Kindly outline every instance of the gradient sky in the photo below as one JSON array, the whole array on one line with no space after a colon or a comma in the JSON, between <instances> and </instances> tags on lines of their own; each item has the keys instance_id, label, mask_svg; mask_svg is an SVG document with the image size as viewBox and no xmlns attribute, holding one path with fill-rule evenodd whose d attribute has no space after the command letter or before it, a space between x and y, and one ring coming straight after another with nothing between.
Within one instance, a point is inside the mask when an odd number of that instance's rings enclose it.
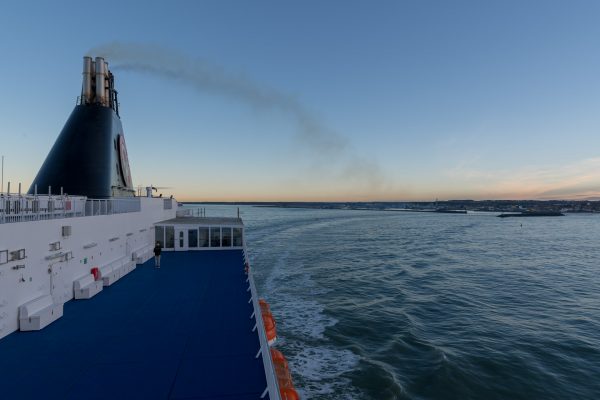
<instances>
[{"instance_id":1,"label":"gradient sky","mask_svg":"<svg viewBox=\"0 0 600 400\"><path fill-rule=\"evenodd\" d=\"M207 90L186 80L124 68L107 59L115 74L134 184L166 186L181 200L421 200L469 198L586 198L600 195L600 1L344 1L289 1L56 2L4 1L0 15L1 92L0 101L0 153L5 155L5 179L29 186L75 104L81 89L81 56L116 46L154 55L170 65L205 66L226 78L287 100L288 107L250 101L227 87ZM320 125L317 136L304 135L297 108Z\"/></svg>"}]
</instances>

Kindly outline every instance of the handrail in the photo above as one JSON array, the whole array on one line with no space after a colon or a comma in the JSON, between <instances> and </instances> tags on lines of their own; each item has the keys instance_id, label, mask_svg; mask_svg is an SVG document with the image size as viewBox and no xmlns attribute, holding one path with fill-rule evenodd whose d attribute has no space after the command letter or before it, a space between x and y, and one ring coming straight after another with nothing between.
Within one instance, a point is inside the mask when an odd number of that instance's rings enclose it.
<instances>
[{"instance_id":1,"label":"handrail","mask_svg":"<svg viewBox=\"0 0 600 400\"><path fill-rule=\"evenodd\" d=\"M281 396L277 379L271 356L270 348L266 334L257 292L253 277L252 269L248 267L247 271L249 284L251 293L255 319L256 323L256 328L258 332L260 345L260 351L262 355L264 370L267 383L267 387L261 397L263 399L268 391L270 400L281 400ZM245 235L244 234L243 251L245 264L249 266L249 258L246 243Z\"/></svg>"},{"instance_id":2,"label":"handrail","mask_svg":"<svg viewBox=\"0 0 600 400\"><path fill-rule=\"evenodd\" d=\"M108 215L141 211L141 205L140 198L125 198L89 199L84 196L54 195L36 195L5 193L0 193L0 224L78 217L102 215Z\"/></svg>"}]
</instances>

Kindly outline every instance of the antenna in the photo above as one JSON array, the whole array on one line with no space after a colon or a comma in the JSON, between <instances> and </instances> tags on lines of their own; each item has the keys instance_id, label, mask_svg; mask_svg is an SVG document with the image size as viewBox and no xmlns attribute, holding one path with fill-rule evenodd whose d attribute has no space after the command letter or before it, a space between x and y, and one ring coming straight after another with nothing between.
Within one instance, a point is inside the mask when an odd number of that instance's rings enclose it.
<instances>
[{"instance_id":1,"label":"antenna","mask_svg":"<svg viewBox=\"0 0 600 400\"><path fill-rule=\"evenodd\" d=\"M2 155L1 158L1 180L0 193L2 193L4 189L3 190L4 176L4 155Z\"/></svg>"}]
</instances>

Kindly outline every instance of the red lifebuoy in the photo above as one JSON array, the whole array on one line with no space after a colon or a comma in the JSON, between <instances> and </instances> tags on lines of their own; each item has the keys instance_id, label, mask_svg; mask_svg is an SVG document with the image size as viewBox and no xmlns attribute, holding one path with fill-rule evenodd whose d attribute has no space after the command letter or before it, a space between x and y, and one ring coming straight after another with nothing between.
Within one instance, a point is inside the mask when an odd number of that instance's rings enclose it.
<instances>
[{"instance_id":1,"label":"red lifebuoy","mask_svg":"<svg viewBox=\"0 0 600 400\"><path fill-rule=\"evenodd\" d=\"M94 280L99 280L100 276L98 267L94 267L92 268L91 269L91 274L93 274L94 278Z\"/></svg>"}]
</instances>

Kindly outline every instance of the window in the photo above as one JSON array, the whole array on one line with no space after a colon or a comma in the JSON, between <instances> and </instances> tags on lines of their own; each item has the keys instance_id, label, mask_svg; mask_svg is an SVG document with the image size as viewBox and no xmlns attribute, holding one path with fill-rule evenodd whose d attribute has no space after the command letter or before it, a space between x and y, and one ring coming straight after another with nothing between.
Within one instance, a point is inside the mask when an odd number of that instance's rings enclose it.
<instances>
[{"instance_id":1,"label":"window","mask_svg":"<svg viewBox=\"0 0 600 400\"><path fill-rule=\"evenodd\" d=\"M179 248L184 248L184 233L182 229L180 232L179 230Z\"/></svg>"},{"instance_id":2,"label":"window","mask_svg":"<svg viewBox=\"0 0 600 400\"><path fill-rule=\"evenodd\" d=\"M242 228L233 228L233 246L236 247L242 247L243 245L243 239L242 232Z\"/></svg>"},{"instance_id":3,"label":"window","mask_svg":"<svg viewBox=\"0 0 600 400\"><path fill-rule=\"evenodd\" d=\"M199 247L209 247L209 228L205 227L200 227L199 230Z\"/></svg>"},{"instance_id":4,"label":"window","mask_svg":"<svg viewBox=\"0 0 600 400\"><path fill-rule=\"evenodd\" d=\"M232 236L231 229L233 228L227 227L223 227L222 230L222 246L225 247L231 247L232 243Z\"/></svg>"},{"instance_id":5,"label":"window","mask_svg":"<svg viewBox=\"0 0 600 400\"><path fill-rule=\"evenodd\" d=\"M174 248L175 236L174 231L174 227L172 226L166 226L165 229L166 238L165 243L165 248Z\"/></svg>"},{"instance_id":6,"label":"window","mask_svg":"<svg viewBox=\"0 0 600 400\"><path fill-rule=\"evenodd\" d=\"M220 239L220 227L211 227L210 229L211 241L210 246L213 247L220 247L221 244Z\"/></svg>"},{"instance_id":7,"label":"window","mask_svg":"<svg viewBox=\"0 0 600 400\"><path fill-rule=\"evenodd\" d=\"M188 232L188 247L193 248L199 247L198 246L198 230L196 229L189 229Z\"/></svg>"},{"instance_id":8,"label":"window","mask_svg":"<svg viewBox=\"0 0 600 400\"><path fill-rule=\"evenodd\" d=\"M163 246L164 248L164 242L165 244L164 237L164 227L162 226L156 226L155 229L155 242L159 242L162 248Z\"/></svg>"}]
</instances>

